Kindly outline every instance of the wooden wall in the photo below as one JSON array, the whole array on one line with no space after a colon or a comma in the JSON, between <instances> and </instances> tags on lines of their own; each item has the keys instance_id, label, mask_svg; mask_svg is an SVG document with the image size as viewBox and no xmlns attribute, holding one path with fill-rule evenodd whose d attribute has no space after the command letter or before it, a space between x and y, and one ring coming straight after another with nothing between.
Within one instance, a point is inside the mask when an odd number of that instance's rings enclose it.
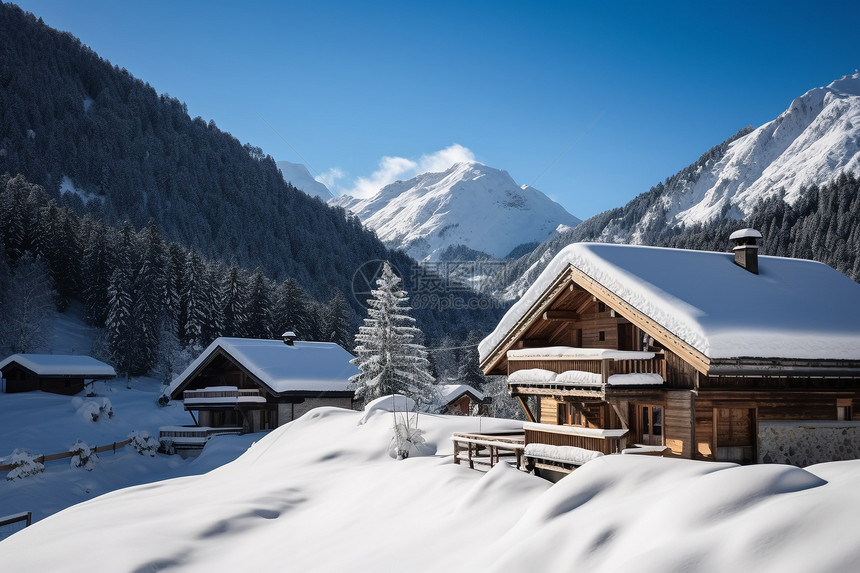
<instances>
[{"instance_id":1,"label":"wooden wall","mask_svg":"<svg viewBox=\"0 0 860 573\"><path fill-rule=\"evenodd\" d=\"M664 443L675 457L691 458L693 450L693 422L692 413L694 396L692 392L681 390L679 391L668 391L664 411Z\"/></svg>"}]
</instances>

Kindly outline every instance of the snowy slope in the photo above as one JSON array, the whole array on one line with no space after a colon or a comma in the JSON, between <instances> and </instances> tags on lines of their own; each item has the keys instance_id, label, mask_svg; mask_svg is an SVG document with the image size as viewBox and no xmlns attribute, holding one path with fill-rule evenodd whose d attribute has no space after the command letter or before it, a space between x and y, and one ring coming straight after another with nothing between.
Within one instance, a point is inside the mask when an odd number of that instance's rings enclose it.
<instances>
[{"instance_id":1,"label":"snowy slope","mask_svg":"<svg viewBox=\"0 0 860 573\"><path fill-rule=\"evenodd\" d=\"M528 186L518 186L507 172L475 162L457 163L445 172L423 174L407 181L398 181L385 187L372 197L360 199L345 195L330 201L353 212L389 246L402 249L418 260L436 260L447 247L461 245L497 258L504 258L516 247L525 243L543 241L553 233L559 225L573 226L581 222L538 190Z\"/></svg>"},{"instance_id":2,"label":"snowy slope","mask_svg":"<svg viewBox=\"0 0 860 573\"><path fill-rule=\"evenodd\" d=\"M751 466L627 455L606 455L590 461L555 485L501 464L485 474L452 463L450 432L502 429L505 423L466 417L422 415L418 422L430 447L426 454L398 461L387 455L392 432L392 413L376 411L369 414L323 407L265 436L237 460L204 475L176 479L115 492L70 508L0 542L0 562L7 571L405 571L638 571L642 572L695 571L819 572L856 571L860 565L860 531L855 526L860 503L860 461L835 462L802 469L778 464ZM96 542L98 550L80 550Z\"/></svg>"},{"instance_id":3,"label":"snowy slope","mask_svg":"<svg viewBox=\"0 0 860 573\"><path fill-rule=\"evenodd\" d=\"M315 180L307 169L303 164L292 163L287 161L278 161L276 164L282 175L284 180L300 190L311 196L315 196L320 197L324 202L330 199L334 196L327 186Z\"/></svg>"},{"instance_id":4,"label":"snowy slope","mask_svg":"<svg viewBox=\"0 0 860 573\"><path fill-rule=\"evenodd\" d=\"M825 184L842 172L860 173L860 74L856 73L833 82L826 87L813 89L793 101L787 110L774 120L731 143L727 152L720 161L699 173L685 185L664 197L667 222L686 224L709 221L729 208L729 215L737 217L749 214L758 200L784 190L785 200L791 204L797 200L804 186Z\"/></svg>"}]
</instances>

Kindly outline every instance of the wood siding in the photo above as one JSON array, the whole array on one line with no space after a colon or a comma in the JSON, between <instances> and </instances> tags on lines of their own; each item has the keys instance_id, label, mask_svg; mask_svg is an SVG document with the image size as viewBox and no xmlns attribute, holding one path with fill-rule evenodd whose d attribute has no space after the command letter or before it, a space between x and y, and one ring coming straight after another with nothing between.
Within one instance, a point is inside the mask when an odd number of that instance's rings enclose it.
<instances>
[{"instance_id":1,"label":"wood siding","mask_svg":"<svg viewBox=\"0 0 860 573\"><path fill-rule=\"evenodd\" d=\"M691 458L693 450L693 393L689 391L669 391L667 394L664 418L665 445L670 448L672 455L685 458Z\"/></svg>"}]
</instances>

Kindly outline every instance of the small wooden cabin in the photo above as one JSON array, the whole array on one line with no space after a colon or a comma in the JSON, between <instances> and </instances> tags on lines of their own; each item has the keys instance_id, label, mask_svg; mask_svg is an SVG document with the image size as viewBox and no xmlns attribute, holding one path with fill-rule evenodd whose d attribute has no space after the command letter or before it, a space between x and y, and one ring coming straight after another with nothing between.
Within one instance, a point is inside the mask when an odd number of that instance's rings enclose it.
<instances>
[{"instance_id":1,"label":"small wooden cabin","mask_svg":"<svg viewBox=\"0 0 860 573\"><path fill-rule=\"evenodd\" d=\"M0 362L0 373L2 373L2 391L9 393L24 392L37 390L64 395L73 395L82 391L86 383L96 380L105 380L115 378L116 373L113 367L89 356L67 355L15 354Z\"/></svg>"},{"instance_id":2,"label":"small wooden cabin","mask_svg":"<svg viewBox=\"0 0 860 573\"><path fill-rule=\"evenodd\" d=\"M359 371L351 362L354 356L336 343L295 341L289 336L283 340L231 338L221 337L212 342L188 368L174 380L167 392L171 400L183 400L185 410L196 413L195 424L202 427L220 429L228 428L238 433L272 429L296 419L312 408L326 406L353 408L354 391L349 388L349 378Z\"/></svg>"},{"instance_id":3,"label":"small wooden cabin","mask_svg":"<svg viewBox=\"0 0 860 573\"><path fill-rule=\"evenodd\" d=\"M507 374L510 393L521 401L529 421L525 425L526 443L572 446L612 453L639 446L643 450L665 448L666 456L745 463L780 462L801 465L860 457L860 335L860 285L826 265L806 260L758 256L754 229L733 234L736 245L733 254L612 244L573 244L561 251L479 347L482 368L486 374Z\"/></svg>"},{"instance_id":4,"label":"small wooden cabin","mask_svg":"<svg viewBox=\"0 0 860 573\"><path fill-rule=\"evenodd\" d=\"M480 415L487 415L487 401L482 393L469 385L463 384L441 384L436 387L439 395L439 402L438 413L442 414L461 415L471 415L475 411Z\"/></svg>"}]
</instances>

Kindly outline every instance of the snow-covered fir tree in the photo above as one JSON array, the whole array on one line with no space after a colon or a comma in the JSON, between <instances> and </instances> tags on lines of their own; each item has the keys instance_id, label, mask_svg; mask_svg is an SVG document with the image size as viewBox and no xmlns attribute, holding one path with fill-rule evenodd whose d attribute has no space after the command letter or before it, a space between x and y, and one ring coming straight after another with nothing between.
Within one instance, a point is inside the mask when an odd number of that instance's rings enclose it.
<instances>
[{"instance_id":1,"label":"snow-covered fir tree","mask_svg":"<svg viewBox=\"0 0 860 573\"><path fill-rule=\"evenodd\" d=\"M108 312L105 326L106 334L107 350L117 373L125 376L127 384L134 365L135 334L132 323L132 313L131 280L120 266L112 273L108 289Z\"/></svg>"},{"instance_id":2,"label":"snow-covered fir tree","mask_svg":"<svg viewBox=\"0 0 860 573\"><path fill-rule=\"evenodd\" d=\"M238 266L234 262L229 269L222 282L224 327L223 331L225 336L241 336L243 327L247 320L246 311L246 285L244 276Z\"/></svg>"},{"instance_id":3,"label":"snow-covered fir tree","mask_svg":"<svg viewBox=\"0 0 860 573\"><path fill-rule=\"evenodd\" d=\"M349 379L356 392L356 396L366 403L382 396L393 394L401 394L412 397L419 405L433 402L435 395L434 381L428 370L427 352L423 345L414 342L421 333L414 325L415 321L408 313L411 309L407 304L407 293L401 287L401 279L393 273L389 265L385 262L381 275L376 284L377 288L371 291L373 298L368 301L368 315L355 338L355 357L352 361L361 371Z\"/></svg>"},{"instance_id":4,"label":"snow-covered fir tree","mask_svg":"<svg viewBox=\"0 0 860 573\"><path fill-rule=\"evenodd\" d=\"M12 352L25 353L47 348L52 331L52 320L54 313L54 302L55 293L47 266L43 260L26 254L20 259L14 273L9 280L5 296L0 296L0 315L3 321L3 327L0 331L0 345L5 343Z\"/></svg>"}]
</instances>

